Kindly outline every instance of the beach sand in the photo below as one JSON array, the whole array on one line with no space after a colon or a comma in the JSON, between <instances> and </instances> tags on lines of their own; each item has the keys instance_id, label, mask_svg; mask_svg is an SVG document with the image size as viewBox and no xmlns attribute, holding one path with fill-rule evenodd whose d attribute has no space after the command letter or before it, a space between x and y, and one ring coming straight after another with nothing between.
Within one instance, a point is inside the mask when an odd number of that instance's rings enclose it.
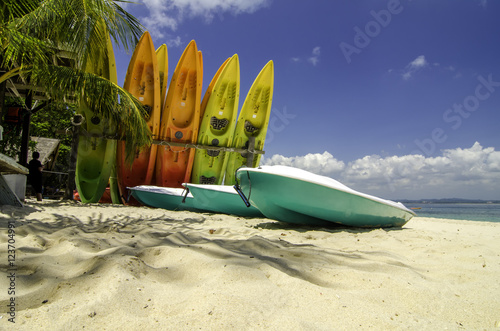
<instances>
[{"instance_id":1,"label":"beach sand","mask_svg":"<svg viewBox=\"0 0 500 331\"><path fill-rule=\"evenodd\" d=\"M298 227L265 219L249 219L225 215L170 211L150 208L54 201L37 202L29 199L24 208L0 206L0 330L231 330L344 330L349 329L500 330L500 223L447 220L415 217L401 229L363 229ZM8 223L15 219L15 295L7 294L10 286L8 257ZM9 301L15 299L15 324L9 322Z\"/></svg>"}]
</instances>

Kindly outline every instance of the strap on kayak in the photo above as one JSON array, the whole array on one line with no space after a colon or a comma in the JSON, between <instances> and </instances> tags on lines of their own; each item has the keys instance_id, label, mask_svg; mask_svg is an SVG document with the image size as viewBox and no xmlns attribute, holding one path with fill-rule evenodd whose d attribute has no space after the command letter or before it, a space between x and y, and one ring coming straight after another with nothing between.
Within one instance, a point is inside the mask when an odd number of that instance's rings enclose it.
<instances>
[{"instance_id":1,"label":"strap on kayak","mask_svg":"<svg viewBox=\"0 0 500 331\"><path fill-rule=\"evenodd\" d=\"M189 189L187 186L184 191L185 191L185 193L182 200L182 203L185 203L188 195L189 193Z\"/></svg>"},{"instance_id":2,"label":"strap on kayak","mask_svg":"<svg viewBox=\"0 0 500 331\"><path fill-rule=\"evenodd\" d=\"M127 203L128 203L132 195L132 190L128 190L127 195L126 197L122 196L125 200L126 202Z\"/></svg>"},{"instance_id":3,"label":"strap on kayak","mask_svg":"<svg viewBox=\"0 0 500 331\"><path fill-rule=\"evenodd\" d=\"M248 198L245 195L241 189L241 188L239 185L238 180L236 180L236 184L233 186L234 188L242 199L246 206L249 207L251 206L249 200L251 193L251 182L249 173L247 170L247 175L249 183L249 189L250 187Z\"/></svg>"},{"instance_id":4,"label":"strap on kayak","mask_svg":"<svg viewBox=\"0 0 500 331\"><path fill-rule=\"evenodd\" d=\"M251 205L249 201L238 185L235 185L233 186L247 207L250 207Z\"/></svg>"}]
</instances>

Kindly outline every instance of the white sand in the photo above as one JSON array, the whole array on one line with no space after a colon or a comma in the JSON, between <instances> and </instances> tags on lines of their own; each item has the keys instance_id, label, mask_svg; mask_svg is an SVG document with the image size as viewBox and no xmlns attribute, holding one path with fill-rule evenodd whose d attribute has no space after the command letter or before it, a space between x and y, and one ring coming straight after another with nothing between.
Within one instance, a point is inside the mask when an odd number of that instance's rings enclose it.
<instances>
[{"instance_id":1,"label":"white sand","mask_svg":"<svg viewBox=\"0 0 500 331\"><path fill-rule=\"evenodd\" d=\"M500 224L423 218L414 218L402 229L387 230L333 229L299 227L264 219L247 219L224 215L168 211L160 209L45 201L41 203L29 202L23 209L0 205L0 329L25 330L255 330L260 329L283 330L405 329L422 330L500 330ZM9 281L7 277L7 223L16 218L16 299L15 326L8 321Z\"/></svg>"}]
</instances>

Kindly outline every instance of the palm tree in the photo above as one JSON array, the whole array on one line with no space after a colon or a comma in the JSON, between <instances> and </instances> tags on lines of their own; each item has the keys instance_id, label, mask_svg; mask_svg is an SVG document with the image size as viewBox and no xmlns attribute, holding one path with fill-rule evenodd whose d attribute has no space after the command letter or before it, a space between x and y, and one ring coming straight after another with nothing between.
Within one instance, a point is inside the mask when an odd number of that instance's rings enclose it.
<instances>
[{"instance_id":1,"label":"palm tree","mask_svg":"<svg viewBox=\"0 0 500 331\"><path fill-rule=\"evenodd\" d=\"M129 1L112 0L4 0L0 7L0 84L15 77L20 78L28 85L43 87L49 99L60 102L72 98L78 103L85 102L96 112L115 123L120 123L121 138L126 137L127 151L131 156L137 147L148 145L152 142L150 131L144 119L145 111L140 102L124 89L102 77L84 71L88 61L102 58L99 54L106 46L106 35L110 35L115 44L123 46L127 51L134 47L144 30L140 22L119 5ZM72 59L70 66L59 65L69 54Z\"/></svg>"}]
</instances>

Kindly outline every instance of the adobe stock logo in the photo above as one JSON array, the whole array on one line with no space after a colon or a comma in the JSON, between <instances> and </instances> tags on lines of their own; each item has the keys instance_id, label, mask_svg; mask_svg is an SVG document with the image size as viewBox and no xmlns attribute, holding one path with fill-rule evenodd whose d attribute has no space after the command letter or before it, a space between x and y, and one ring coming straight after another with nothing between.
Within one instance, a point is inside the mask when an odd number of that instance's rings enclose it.
<instances>
[{"instance_id":1,"label":"adobe stock logo","mask_svg":"<svg viewBox=\"0 0 500 331\"><path fill-rule=\"evenodd\" d=\"M354 27L355 34L353 40L353 45L342 41L339 46L348 64L352 63L352 55L361 53L362 49L366 48L371 42L372 39L376 37L381 33L382 29L387 27L391 23L393 15L399 15L404 9L399 0L389 0L387 4L387 9L383 9L377 12L373 10L370 11L371 16L375 19L366 23L363 30L357 26Z\"/></svg>"},{"instance_id":2,"label":"adobe stock logo","mask_svg":"<svg viewBox=\"0 0 500 331\"><path fill-rule=\"evenodd\" d=\"M266 144L269 145L273 141L276 134L284 131L287 126L290 125L291 121L296 118L297 114L288 113L286 106L282 110L276 109L272 109L268 126L268 129L266 137Z\"/></svg>"},{"instance_id":3,"label":"adobe stock logo","mask_svg":"<svg viewBox=\"0 0 500 331\"><path fill-rule=\"evenodd\" d=\"M485 78L481 75L477 78L479 82L474 89L474 93L467 96L463 99L462 103L456 103L445 111L442 116L444 122L450 124L452 130L457 130L461 127L463 120L469 118L472 113L478 110L482 101L487 101L495 91L500 86L500 82L493 80L492 74L489 74L487 78ZM425 138L421 140L417 139L414 141L419 150L415 151L415 153L422 152L427 156L431 156L436 150L437 145L445 142L448 138L448 136L443 128L438 127L431 131L429 138Z\"/></svg>"}]
</instances>

